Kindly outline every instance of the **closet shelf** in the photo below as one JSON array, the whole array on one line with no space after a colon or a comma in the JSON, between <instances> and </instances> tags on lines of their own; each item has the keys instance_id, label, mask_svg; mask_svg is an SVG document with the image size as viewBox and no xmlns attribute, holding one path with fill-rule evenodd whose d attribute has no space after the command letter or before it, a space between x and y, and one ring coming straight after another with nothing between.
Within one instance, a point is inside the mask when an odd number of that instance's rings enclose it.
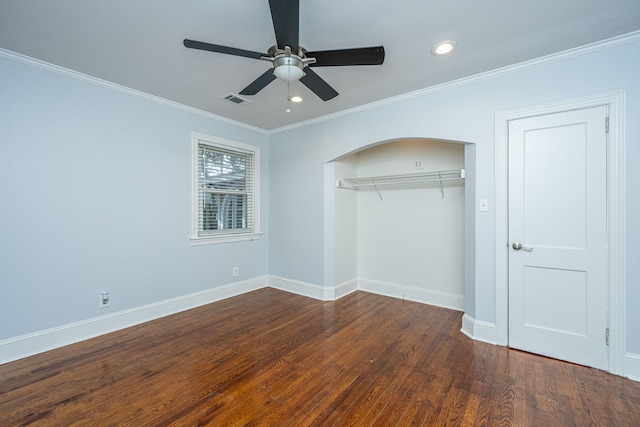
<instances>
[{"instance_id":1,"label":"closet shelf","mask_svg":"<svg viewBox=\"0 0 640 427\"><path fill-rule=\"evenodd\" d=\"M348 188L356 190L365 187L374 187L387 185L413 184L431 182L438 182L458 180L463 180L465 177L465 169L456 169L454 170L447 170L419 173L391 175L354 178L346 178L337 182L337 186L341 188Z\"/></svg>"}]
</instances>

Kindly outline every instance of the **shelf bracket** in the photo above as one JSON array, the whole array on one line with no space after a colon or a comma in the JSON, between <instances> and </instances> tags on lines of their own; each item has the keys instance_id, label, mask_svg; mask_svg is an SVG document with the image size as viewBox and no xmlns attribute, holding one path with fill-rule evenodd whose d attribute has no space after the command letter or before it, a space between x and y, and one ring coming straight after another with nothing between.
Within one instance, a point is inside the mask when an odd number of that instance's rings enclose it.
<instances>
[{"instance_id":1,"label":"shelf bracket","mask_svg":"<svg viewBox=\"0 0 640 427\"><path fill-rule=\"evenodd\" d=\"M383 200L383 198L379 190L377 185L375 184L374 183L374 188L375 188L379 197L382 202Z\"/></svg>"}]
</instances>

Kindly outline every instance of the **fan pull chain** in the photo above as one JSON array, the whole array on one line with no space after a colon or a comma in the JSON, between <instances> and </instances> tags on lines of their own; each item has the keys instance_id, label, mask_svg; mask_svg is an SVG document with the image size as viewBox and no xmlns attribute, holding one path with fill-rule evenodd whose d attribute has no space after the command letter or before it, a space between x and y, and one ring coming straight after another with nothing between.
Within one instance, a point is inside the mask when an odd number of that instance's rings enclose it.
<instances>
[{"instance_id":1,"label":"fan pull chain","mask_svg":"<svg viewBox=\"0 0 640 427\"><path fill-rule=\"evenodd\" d=\"M287 103L286 113L290 113L291 111L290 105L291 105L290 86L290 80L291 79L287 80L287 99L288 105ZM289 75L290 73L290 67L289 69Z\"/></svg>"}]
</instances>

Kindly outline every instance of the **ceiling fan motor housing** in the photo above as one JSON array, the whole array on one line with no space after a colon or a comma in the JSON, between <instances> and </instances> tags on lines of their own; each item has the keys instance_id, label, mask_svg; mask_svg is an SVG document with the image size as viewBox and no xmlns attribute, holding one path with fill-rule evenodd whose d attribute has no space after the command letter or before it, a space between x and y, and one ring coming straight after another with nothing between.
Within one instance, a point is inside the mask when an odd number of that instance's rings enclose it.
<instances>
[{"instance_id":1,"label":"ceiling fan motor housing","mask_svg":"<svg viewBox=\"0 0 640 427\"><path fill-rule=\"evenodd\" d=\"M274 68L273 72L276 77L282 80L289 81L294 81L298 80L304 76L304 67L309 64L312 64L316 62L314 58L305 58L305 50L302 46L298 48L298 53L294 54L289 46L285 46L284 50L280 49L276 46L272 46L268 51L270 57L261 57L261 59L267 60L272 62Z\"/></svg>"},{"instance_id":2,"label":"ceiling fan motor housing","mask_svg":"<svg viewBox=\"0 0 640 427\"><path fill-rule=\"evenodd\" d=\"M284 56L278 57L273 61L274 70L273 72L277 78L287 81L295 81L300 79L304 75L303 68L305 67L305 63L296 55Z\"/></svg>"}]
</instances>

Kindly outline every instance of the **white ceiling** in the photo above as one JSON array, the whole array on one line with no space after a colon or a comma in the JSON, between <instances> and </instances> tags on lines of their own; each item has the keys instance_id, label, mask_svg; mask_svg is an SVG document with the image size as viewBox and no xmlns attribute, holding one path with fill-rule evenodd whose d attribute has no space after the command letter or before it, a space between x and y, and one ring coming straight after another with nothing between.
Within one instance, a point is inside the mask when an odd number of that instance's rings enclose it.
<instances>
[{"instance_id":1,"label":"white ceiling","mask_svg":"<svg viewBox=\"0 0 640 427\"><path fill-rule=\"evenodd\" d=\"M181 42L186 38L265 53L276 42L267 0L0 0L0 47L5 49L267 130L303 121L591 43L640 30L640 0L392 0L300 0L300 44L309 50L322 50L383 45L387 53L382 66L318 67L313 70L339 92L339 96L324 103L299 82L290 84L290 93L303 95L304 102L291 106L292 111L287 113L287 83L277 79L255 96L245 96L252 104L238 106L222 99L229 93L236 94L271 66L269 62L185 48ZM434 44L445 39L457 40L458 48L450 57L435 57L429 52Z\"/></svg>"}]
</instances>

